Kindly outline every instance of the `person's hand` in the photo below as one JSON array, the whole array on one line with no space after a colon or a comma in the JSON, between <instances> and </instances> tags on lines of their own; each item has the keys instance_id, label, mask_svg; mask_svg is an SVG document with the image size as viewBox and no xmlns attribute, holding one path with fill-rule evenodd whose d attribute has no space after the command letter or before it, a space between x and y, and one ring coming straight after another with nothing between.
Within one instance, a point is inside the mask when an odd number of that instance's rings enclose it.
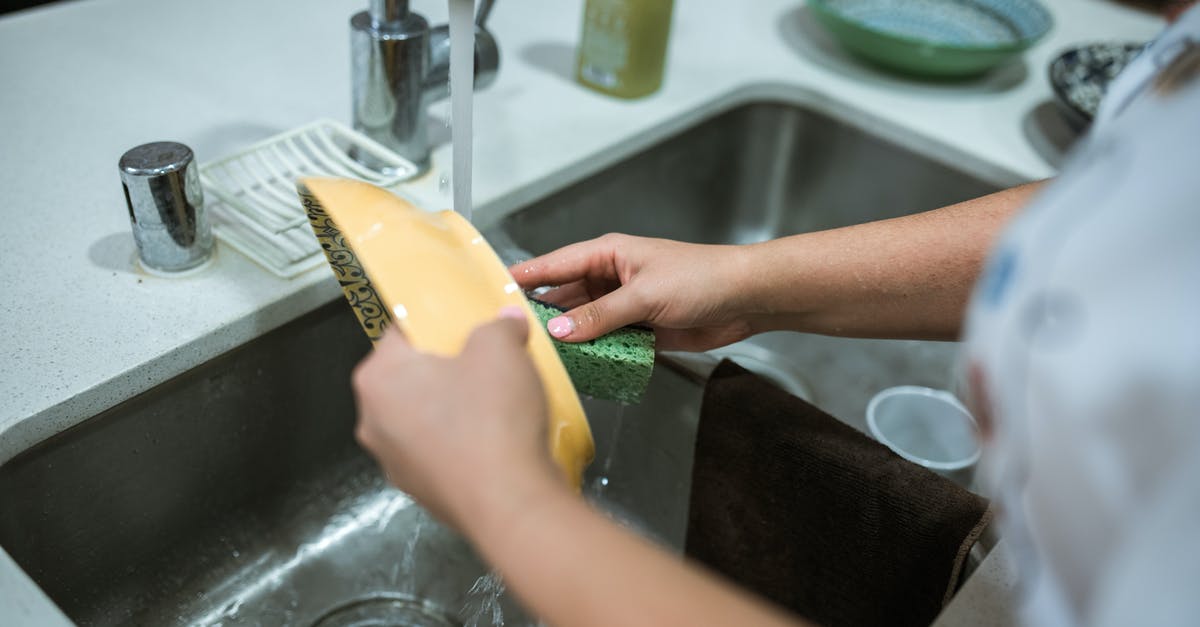
<instances>
[{"instance_id":1,"label":"person's hand","mask_svg":"<svg viewBox=\"0 0 1200 627\"><path fill-rule=\"evenodd\" d=\"M473 526L495 521L496 516L518 512L549 491L567 489L550 457L547 442L547 411L540 379L525 349L529 325L520 309L505 309L498 320L476 328L458 357L446 358L422 353L413 348L397 330L389 328L372 353L355 368L353 382L359 416L356 438L378 461L390 480L440 519L469 534Z\"/></svg>"},{"instance_id":2,"label":"person's hand","mask_svg":"<svg viewBox=\"0 0 1200 627\"><path fill-rule=\"evenodd\" d=\"M744 314L744 295L737 290L747 277L742 276L744 251L740 247L690 244L666 240L611 234L568 246L509 268L519 285L526 290L544 286L559 286L539 298L570 310L548 322L547 327L554 338L572 342L589 340L631 323L647 323L655 329L659 348L670 350L706 350L744 339L753 332Z\"/></svg>"}]
</instances>

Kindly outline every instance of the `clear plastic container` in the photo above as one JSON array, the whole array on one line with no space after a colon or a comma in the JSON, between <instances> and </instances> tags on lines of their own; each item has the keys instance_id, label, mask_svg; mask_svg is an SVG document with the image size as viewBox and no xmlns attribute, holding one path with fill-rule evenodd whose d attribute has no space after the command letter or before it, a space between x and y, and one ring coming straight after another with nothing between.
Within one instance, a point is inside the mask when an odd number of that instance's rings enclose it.
<instances>
[{"instance_id":1,"label":"clear plastic container","mask_svg":"<svg viewBox=\"0 0 1200 627\"><path fill-rule=\"evenodd\" d=\"M956 397L949 392L920 386L900 386L883 390L873 397L867 408L867 422L872 436L902 457L946 476L958 479L962 472L972 468L980 457L980 446L977 426L973 417Z\"/></svg>"}]
</instances>

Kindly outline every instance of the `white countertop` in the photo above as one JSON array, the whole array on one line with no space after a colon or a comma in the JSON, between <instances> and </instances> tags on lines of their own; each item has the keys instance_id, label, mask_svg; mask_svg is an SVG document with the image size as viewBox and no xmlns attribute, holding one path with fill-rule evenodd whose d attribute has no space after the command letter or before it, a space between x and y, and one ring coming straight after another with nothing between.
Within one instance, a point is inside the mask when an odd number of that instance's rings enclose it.
<instances>
[{"instance_id":1,"label":"white countertop","mask_svg":"<svg viewBox=\"0 0 1200 627\"><path fill-rule=\"evenodd\" d=\"M64 3L0 18L0 208L6 241L0 260L4 297L0 305L0 399L0 464L35 443L340 296L329 271L321 266L290 280L280 280L227 247L220 247L214 265L191 279L161 279L139 272L116 165L120 154L139 143L170 139L190 145L201 162L218 158L266 137L322 117L349 122L349 16L366 1L290 0L163 2L156 0L89 0ZM664 87L654 96L626 103L584 89L570 80L583 3L558 0L502 0L489 21L503 54L497 82L475 98L475 177L476 220L486 224L737 102L766 99L805 103L995 183L1008 185L1053 174L1063 155L1052 114L1044 68L1058 50L1075 43L1102 39L1146 40L1158 32L1161 21L1102 0L1047 0L1056 20L1054 31L1018 63L969 83L922 84L873 70L851 59L817 26L799 0L755 0L752 4L689 0L677 2ZM449 145L444 143L434 152L434 170L405 190L430 209L451 205L437 181L449 168ZM444 2L416 0L411 4L437 24L445 21ZM15 602L16 586L0 587L0 607ZM0 583L18 575L11 563L0 559Z\"/></svg>"}]
</instances>

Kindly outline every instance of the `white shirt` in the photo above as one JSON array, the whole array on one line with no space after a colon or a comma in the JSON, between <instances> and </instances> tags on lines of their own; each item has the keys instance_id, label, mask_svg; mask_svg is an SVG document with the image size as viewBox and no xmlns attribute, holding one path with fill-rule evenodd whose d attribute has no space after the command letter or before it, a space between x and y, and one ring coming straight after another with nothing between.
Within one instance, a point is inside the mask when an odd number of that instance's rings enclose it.
<instances>
[{"instance_id":1,"label":"white shirt","mask_svg":"<svg viewBox=\"0 0 1200 627\"><path fill-rule=\"evenodd\" d=\"M1047 187L1001 237L979 284L968 317L965 354L976 383L976 404L994 425L983 468L1003 510L1004 532L1015 552L1024 589L1022 615L1029 625L1200 625L1200 65L1167 94L1154 84L1160 72L1186 77L1185 59L1200 60L1200 6L1194 6L1163 34L1113 84L1089 136L1058 179Z\"/></svg>"}]
</instances>

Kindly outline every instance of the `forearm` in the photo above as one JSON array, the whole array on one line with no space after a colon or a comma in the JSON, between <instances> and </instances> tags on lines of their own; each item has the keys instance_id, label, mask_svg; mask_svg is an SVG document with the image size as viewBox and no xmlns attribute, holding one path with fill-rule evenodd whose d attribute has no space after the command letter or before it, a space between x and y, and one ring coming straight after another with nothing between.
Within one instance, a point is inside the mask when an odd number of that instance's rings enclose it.
<instances>
[{"instance_id":1,"label":"forearm","mask_svg":"<svg viewBox=\"0 0 1200 627\"><path fill-rule=\"evenodd\" d=\"M555 627L629 625L797 625L784 614L615 525L573 494L560 491L522 512L486 522L469 535L490 563L498 567L509 587L542 619Z\"/></svg>"},{"instance_id":2,"label":"forearm","mask_svg":"<svg viewBox=\"0 0 1200 627\"><path fill-rule=\"evenodd\" d=\"M846 336L945 339L958 338L969 295L994 240L1008 220L1025 205L1043 183L1036 182L925 213L820 232L803 234L750 246L746 252L751 280L744 288L755 331L786 329Z\"/></svg>"}]
</instances>

